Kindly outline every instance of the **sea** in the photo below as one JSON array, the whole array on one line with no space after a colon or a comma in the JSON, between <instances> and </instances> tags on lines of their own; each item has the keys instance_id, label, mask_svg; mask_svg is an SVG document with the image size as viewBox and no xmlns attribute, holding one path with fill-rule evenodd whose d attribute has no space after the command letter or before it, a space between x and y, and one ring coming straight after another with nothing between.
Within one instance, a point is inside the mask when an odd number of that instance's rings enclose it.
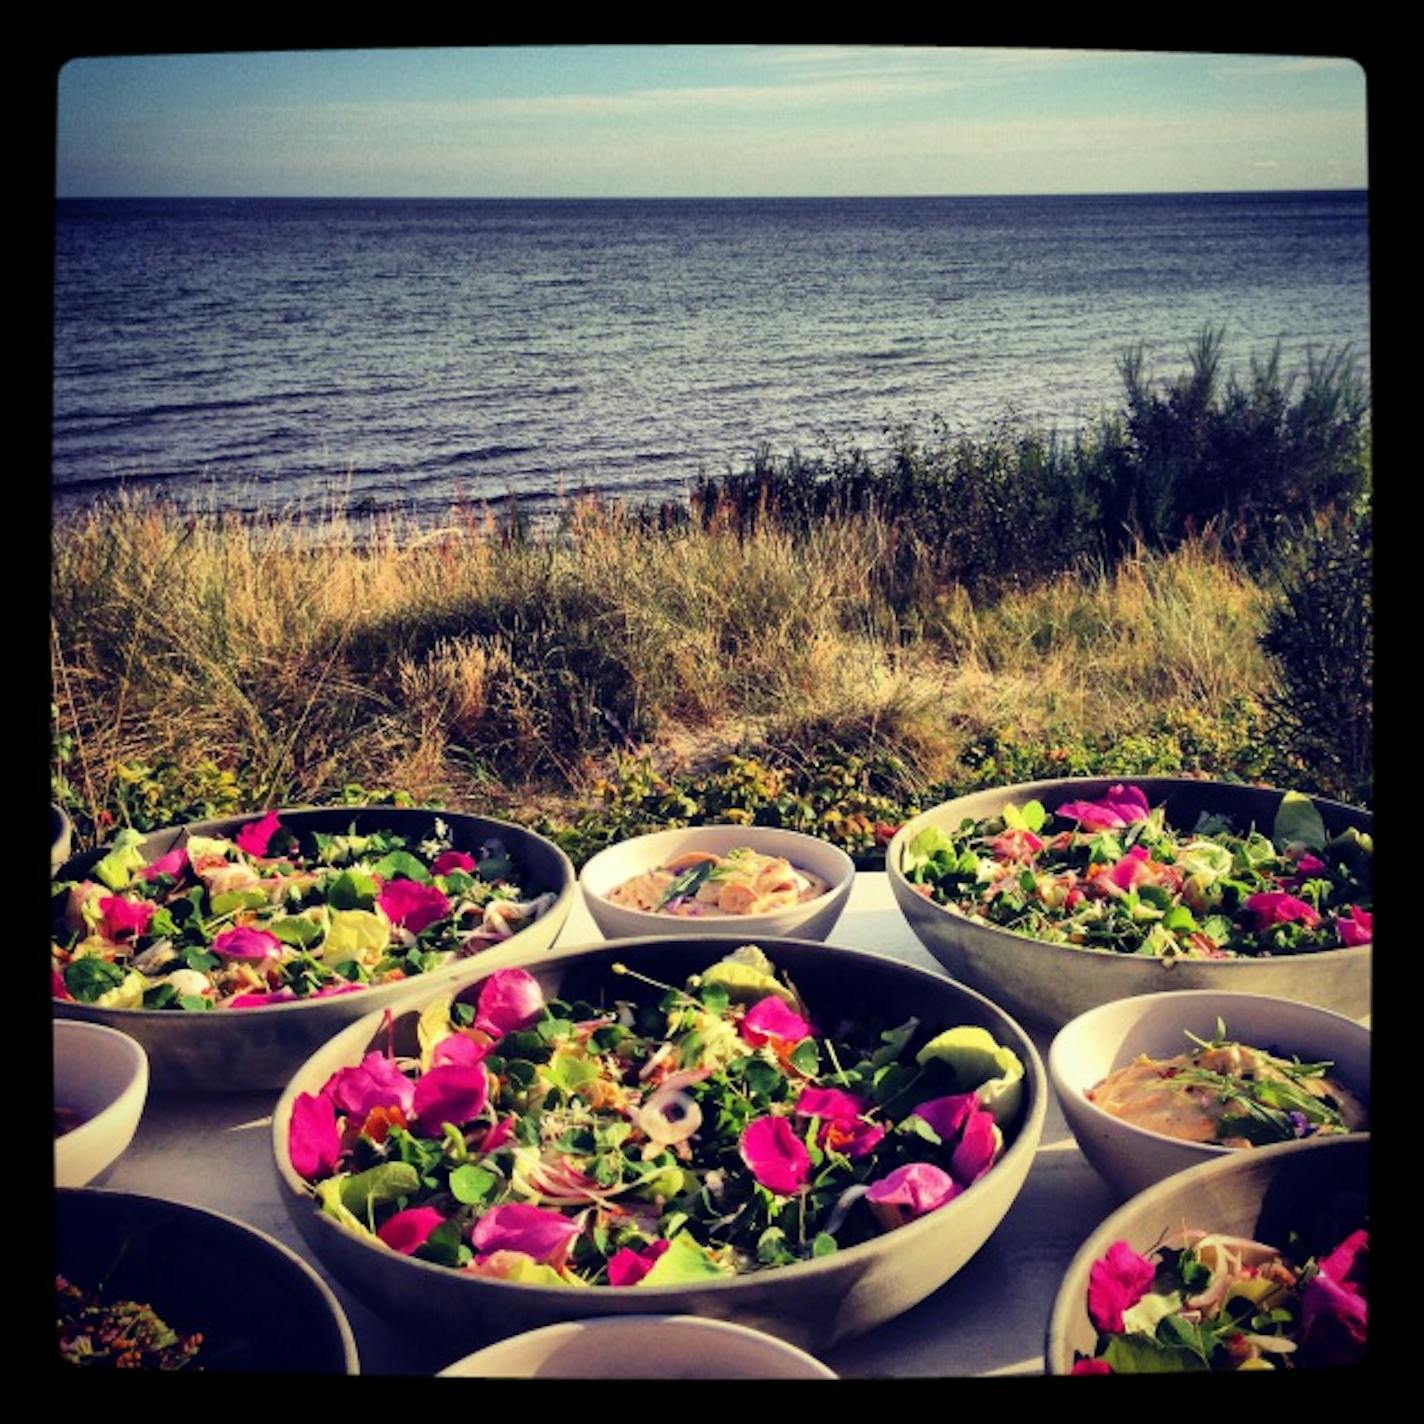
<instances>
[{"instance_id":1,"label":"sea","mask_svg":"<svg viewBox=\"0 0 1424 1424\"><path fill-rule=\"evenodd\" d=\"M698 477L744 469L756 454L826 456L858 448L873 459L904 429L982 434L1008 421L1067 435L1122 407L1121 357L1139 345L1153 380L1180 374L1201 331L1222 331L1225 367L1243 376L1278 348L1286 372L1348 349L1368 381L1370 350L1369 202L1364 190L1177 195L645 200L60 199L55 220L52 506L62 512L126 487L242 514L330 506L439 522L454 509L512 497L536 515L581 492L635 499L678 497Z\"/></svg>"}]
</instances>

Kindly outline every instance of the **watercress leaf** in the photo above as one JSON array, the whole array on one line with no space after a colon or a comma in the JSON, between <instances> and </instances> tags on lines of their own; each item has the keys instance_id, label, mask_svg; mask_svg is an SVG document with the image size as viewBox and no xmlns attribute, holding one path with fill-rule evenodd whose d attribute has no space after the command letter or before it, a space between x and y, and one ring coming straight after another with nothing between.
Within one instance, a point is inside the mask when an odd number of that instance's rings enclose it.
<instances>
[{"instance_id":1,"label":"watercress leaf","mask_svg":"<svg viewBox=\"0 0 1424 1424\"><path fill-rule=\"evenodd\" d=\"M372 874L388 881L402 876L427 885L431 879L430 873L417 857L404 850L395 850L382 857L372 868Z\"/></svg>"},{"instance_id":2,"label":"watercress leaf","mask_svg":"<svg viewBox=\"0 0 1424 1424\"><path fill-rule=\"evenodd\" d=\"M459 1201L467 1205L480 1205L486 1201L500 1179L494 1173L483 1167L466 1163L451 1172L448 1185L450 1193Z\"/></svg>"}]
</instances>

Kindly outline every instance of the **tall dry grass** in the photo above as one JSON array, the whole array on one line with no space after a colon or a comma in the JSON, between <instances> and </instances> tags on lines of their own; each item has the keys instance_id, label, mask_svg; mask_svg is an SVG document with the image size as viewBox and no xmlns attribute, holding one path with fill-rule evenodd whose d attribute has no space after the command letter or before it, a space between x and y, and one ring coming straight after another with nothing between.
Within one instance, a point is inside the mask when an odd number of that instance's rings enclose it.
<instances>
[{"instance_id":1,"label":"tall dry grass","mask_svg":"<svg viewBox=\"0 0 1424 1424\"><path fill-rule=\"evenodd\" d=\"M1257 644L1266 598L1240 570L1200 540L1168 554L1141 553L1112 571L1059 576L1035 589L976 602L956 586L925 585L911 608L889 606L881 576L902 533L870 512L828 519L792 534L766 519L751 531L727 521L658 532L620 507L576 502L555 536L517 541L468 519L431 533L392 520L372 534L348 526L339 513L252 521L190 517L159 505L123 498L55 525L52 580L54 692L60 733L72 742L69 783L92 810L109 804L133 767L228 768L252 804L315 801L351 780L449 798L514 796L533 786L578 793L609 754L662 742L685 752L759 741L790 750L832 745L895 750L931 779L945 774L960 746L988 728L1131 727L1148 706L1204 707L1259 691L1267 672Z\"/></svg>"}]
</instances>

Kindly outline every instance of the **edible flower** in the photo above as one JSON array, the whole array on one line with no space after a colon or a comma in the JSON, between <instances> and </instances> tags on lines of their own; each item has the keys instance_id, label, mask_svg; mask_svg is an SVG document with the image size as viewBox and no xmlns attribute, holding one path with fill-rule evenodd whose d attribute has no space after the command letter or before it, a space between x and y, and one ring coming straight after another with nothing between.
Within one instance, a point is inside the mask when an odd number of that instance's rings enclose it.
<instances>
[{"instance_id":1,"label":"edible flower","mask_svg":"<svg viewBox=\"0 0 1424 1424\"><path fill-rule=\"evenodd\" d=\"M241 828L235 838L235 844L245 853L260 858L267 855L270 842L280 825L276 811L269 812L259 820L249 823Z\"/></svg>"},{"instance_id":2,"label":"edible flower","mask_svg":"<svg viewBox=\"0 0 1424 1424\"><path fill-rule=\"evenodd\" d=\"M1318 1270L1302 1291L1302 1330L1300 1346L1304 1362L1321 1366L1339 1366L1357 1363L1363 1357L1367 1335L1366 1265L1368 1256L1368 1232L1362 1229L1353 1233L1320 1262Z\"/></svg>"},{"instance_id":3,"label":"edible flower","mask_svg":"<svg viewBox=\"0 0 1424 1424\"><path fill-rule=\"evenodd\" d=\"M189 864L188 852L185 846L178 846L149 864L138 872L143 879L152 880L164 875L176 878L180 877Z\"/></svg>"},{"instance_id":4,"label":"edible flower","mask_svg":"<svg viewBox=\"0 0 1424 1424\"><path fill-rule=\"evenodd\" d=\"M1264 931L1278 924L1299 921L1308 928L1317 924L1320 917L1314 908L1304 901L1285 892L1274 891L1253 894L1244 901L1245 910L1254 917L1256 931Z\"/></svg>"},{"instance_id":5,"label":"edible flower","mask_svg":"<svg viewBox=\"0 0 1424 1424\"><path fill-rule=\"evenodd\" d=\"M412 1103L413 1109L427 1135L438 1134L441 1123L450 1122L460 1125L473 1119L484 1109L488 1095L488 1077L483 1066L477 1063L469 1066L455 1064L433 1068L416 1083Z\"/></svg>"},{"instance_id":6,"label":"edible flower","mask_svg":"<svg viewBox=\"0 0 1424 1424\"><path fill-rule=\"evenodd\" d=\"M976 1092L971 1092L947 1096L922 1102L913 1109L912 1116L918 1117L932 1128L941 1141L946 1143L954 1141L972 1113L979 1107L979 1100Z\"/></svg>"},{"instance_id":7,"label":"edible flower","mask_svg":"<svg viewBox=\"0 0 1424 1424\"><path fill-rule=\"evenodd\" d=\"M409 879L399 879L388 882L382 889L377 903L390 922L415 934L449 915L451 908L449 900L437 887Z\"/></svg>"},{"instance_id":8,"label":"edible flower","mask_svg":"<svg viewBox=\"0 0 1424 1424\"><path fill-rule=\"evenodd\" d=\"M445 1217L435 1209L423 1206L406 1209L392 1216L376 1230L376 1236L386 1245L402 1254L410 1255L426 1241L433 1231L444 1223Z\"/></svg>"},{"instance_id":9,"label":"edible flower","mask_svg":"<svg viewBox=\"0 0 1424 1424\"><path fill-rule=\"evenodd\" d=\"M1337 918L1336 925L1343 946L1354 946L1370 943L1372 939L1372 912L1364 910L1356 906L1350 906Z\"/></svg>"},{"instance_id":10,"label":"edible flower","mask_svg":"<svg viewBox=\"0 0 1424 1424\"><path fill-rule=\"evenodd\" d=\"M1104 1257L1093 1263L1090 1272L1088 1295L1089 1316L1100 1331L1120 1334L1123 1330L1123 1312L1137 1304L1153 1281L1155 1270L1153 1263L1135 1252L1125 1241L1119 1240L1110 1247Z\"/></svg>"},{"instance_id":11,"label":"edible flower","mask_svg":"<svg viewBox=\"0 0 1424 1424\"><path fill-rule=\"evenodd\" d=\"M774 1040L793 1046L808 1037L811 1031L811 1025L776 995L768 995L757 1002L744 1016L739 1026L740 1037L754 1046L760 1046Z\"/></svg>"},{"instance_id":12,"label":"edible flower","mask_svg":"<svg viewBox=\"0 0 1424 1424\"><path fill-rule=\"evenodd\" d=\"M231 1009L253 1008L292 1001L297 997L294 991L286 987L274 991L249 993L237 995L227 1000L224 1007Z\"/></svg>"},{"instance_id":13,"label":"edible flower","mask_svg":"<svg viewBox=\"0 0 1424 1424\"><path fill-rule=\"evenodd\" d=\"M105 896L99 902L102 913L101 931L109 940L117 940L126 935L138 936L144 933L158 908L154 902L131 901L119 896Z\"/></svg>"},{"instance_id":14,"label":"edible flower","mask_svg":"<svg viewBox=\"0 0 1424 1424\"><path fill-rule=\"evenodd\" d=\"M293 1167L300 1176L310 1180L335 1170L341 1155L341 1142L336 1123L335 1106L327 1096L302 1093L294 1101L289 1127L289 1152Z\"/></svg>"},{"instance_id":15,"label":"edible flower","mask_svg":"<svg viewBox=\"0 0 1424 1424\"><path fill-rule=\"evenodd\" d=\"M955 1180L966 1186L971 1185L986 1173L996 1160L1002 1143L1002 1137L990 1112L977 1106L967 1117L960 1140L951 1157L950 1170Z\"/></svg>"},{"instance_id":16,"label":"edible flower","mask_svg":"<svg viewBox=\"0 0 1424 1424\"><path fill-rule=\"evenodd\" d=\"M784 1116L764 1116L753 1121L744 1129L738 1146L741 1158L760 1185L781 1196L792 1196L808 1181L811 1173L811 1161L808 1151Z\"/></svg>"},{"instance_id":17,"label":"edible flower","mask_svg":"<svg viewBox=\"0 0 1424 1424\"><path fill-rule=\"evenodd\" d=\"M463 1033L455 1032L438 1042L431 1052L431 1066L454 1065L470 1066L480 1062L490 1051L491 1045L478 1043Z\"/></svg>"},{"instance_id":18,"label":"edible flower","mask_svg":"<svg viewBox=\"0 0 1424 1424\"><path fill-rule=\"evenodd\" d=\"M963 1187L947 1173L932 1163L918 1162L904 1165L871 1185L866 1193L866 1199L880 1224L885 1230L893 1230L946 1204L962 1191Z\"/></svg>"},{"instance_id":19,"label":"edible flower","mask_svg":"<svg viewBox=\"0 0 1424 1424\"><path fill-rule=\"evenodd\" d=\"M280 957L283 951L282 942L274 935L267 931L253 929L246 926L237 926L222 932L215 937L211 946L212 952L226 959L251 962Z\"/></svg>"},{"instance_id":20,"label":"edible flower","mask_svg":"<svg viewBox=\"0 0 1424 1424\"><path fill-rule=\"evenodd\" d=\"M633 1286L643 1279L672 1244L667 1238L654 1241L645 1251L640 1252L628 1247L621 1248L608 1260L607 1273L609 1286Z\"/></svg>"},{"instance_id":21,"label":"edible flower","mask_svg":"<svg viewBox=\"0 0 1424 1424\"><path fill-rule=\"evenodd\" d=\"M887 1131L882 1124L865 1122L862 1116L869 1111L870 1104L857 1096L837 1089L808 1088L804 1089L797 1101L794 1111L797 1116L820 1118L822 1123L817 1145L842 1153L853 1161L874 1150Z\"/></svg>"},{"instance_id":22,"label":"edible flower","mask_svg":"<svg viewBox=\"0 0 1424 1424\"><path fill-rule=\"evenodd\" d=\"M475 1025L497 1041L509 1032L525 1028L538 1018L544 1004L543 993L537 981L524 969L513 968L498 971L483 982L478 999Z\"/></svg>"},{"instance_id":23,"label":"edible flower","mask_svg":"<svg viewBox=\"0 0 1424 1424\"><path fill-rule=\"evenodd\" d=\"M1152 878L1152 873L1147 848L1140 846L1135 846L1117 861L1107 873L1106 878L1120 889L1127 890Z\"/></svg>"},{"instance_id":24,"label":"edible flower","mask_svg":"<svg viewBox=\"0 0 1424 1424\"><path fill-rule=\"evenodd\" d=\"M432 864L432 872L436 875L444 876L455 870L465 871L471 874L475 873L476 861L470 853L452 849L441 853Z\"/></svg>"},{"instance_id":25,"label":"edible flower","mask_svg":"<svg viewBox=\"0 0 1424 1424\"><path fill-rule=\"evenodd\" d=\"M490 1254L500 1251L510 1251L526 1255L537 1263L561 1266L573 1242L582 1232L582 1222L557 1212L522 1203L505 1203L486 1212L475 1222L471 1234L472 1245L480 1252Z\"/></svg>"},{"instance_id":26,"label":"edible flower","mask_svg":"<svg viewBox=\"0 0 1424 1424\"><path fill-rule=\"evenodd\" d=\"M1109 1375L1115 1373L1106 1359L1099 1357L1081 1357L1075 1361L1070 1371L1071 1375Z\"/></svg>"},{"instance_id":27,"label":"edible flower","mask_svg":"<svg viewBox=\"0 0 1424 1424\"><path fill-rule=\"evenodd\" d=\"M338 1070L321 1089L338 1109L363 1121L374 1108L396 1106L406 1115L412 1112L417 1085L399 1070L391 1059L376 1050L366 1054L359 1065Z\"/></svg>"},{"instance_id":28,"label":"edible flower","mask_svg":"<svg viewBox=\"0 0 1424 1424\"><path fill-rule=\"evenodd\" d=\"M1081 827L1088 830L1103 830L1120 829L1147 818L1150 809L1145 794L1135 786L1114 785L1098 802L1075 801L1059 805L1056 814L1061 817L1078 821Z\"/></svg>"}]
</instances>

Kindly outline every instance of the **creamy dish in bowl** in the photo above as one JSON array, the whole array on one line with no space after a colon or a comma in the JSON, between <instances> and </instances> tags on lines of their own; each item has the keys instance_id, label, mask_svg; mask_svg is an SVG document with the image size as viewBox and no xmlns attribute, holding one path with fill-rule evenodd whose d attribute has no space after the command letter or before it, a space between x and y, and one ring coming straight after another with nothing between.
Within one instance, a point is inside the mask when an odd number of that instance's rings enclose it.
<instances>
[{"instance_id":1,"label":"creamy dish in bowl","mask_svg":"<svg viewBox=\"0 0 1424 1424\"><path fill-rule=\"evenodd\" d=\"M738 847L721 856L706 850L688 850L612 889L606 897L613 903L633 910L687 917L764 915L818 898L830 889L829 881L794 865L784 857L762 854L748 847Z\"/></svg>"}]
</instances>

